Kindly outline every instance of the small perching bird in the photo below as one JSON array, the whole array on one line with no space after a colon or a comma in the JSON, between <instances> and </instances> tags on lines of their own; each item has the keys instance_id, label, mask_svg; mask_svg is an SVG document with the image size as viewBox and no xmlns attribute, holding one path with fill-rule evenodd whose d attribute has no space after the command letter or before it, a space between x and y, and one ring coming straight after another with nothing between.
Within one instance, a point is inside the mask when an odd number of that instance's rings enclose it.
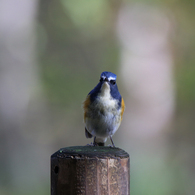
<instances>
[{"instance_id":1,"label":"small perching bird","mask_svg":"<svg viewBox=\"0 0 195 195\"><path fill-rule=\"evenodd\" d=\"M92 91L90 91L83 104L84 111L85 133L86 137L89 138L95 137L94 138L93 146L94 145L104 146L107 139L109 137L112 143L113 147L115 147L112 138L113 134L117 131L121 123L122 118L125 107L124 101L119 92L117 87L116 80L117 76L113 73L109 72L102 72L99 83L97 85Z\"/></svg>"}]
</instances>

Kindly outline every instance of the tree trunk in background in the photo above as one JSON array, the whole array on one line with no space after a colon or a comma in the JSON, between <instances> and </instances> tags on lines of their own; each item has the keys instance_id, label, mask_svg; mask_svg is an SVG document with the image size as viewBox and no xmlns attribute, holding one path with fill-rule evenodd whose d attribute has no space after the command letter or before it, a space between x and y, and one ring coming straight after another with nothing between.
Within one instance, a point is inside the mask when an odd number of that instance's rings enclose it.
<instances>
[{"instance_id":1,"label":"tree trunk in background","mask_svg":"<svg viewBox=\"0 0 195 195\"><path fill-rule=\"evenodd\" d=\"M32 94L37 78L35 52L35 24L38 2L37 0L30 1L22 0L1 0L0 3L0 125L0 155L0 181L1 187L12 186L20 188L20 187L25 185L28 181L25 175L25 171L29 167L24 165L30 162L26 156L26 150L28 150L27 143L24 141L21 129L22 122L25 115L29 99ZM24 159L23 160L19 154L23 154ZM18 172L21 175L18 177Z\"/></svg>"},{"instance_id":2,"label":"tree trunk in background","mask_svg":"<svg viewBox=\"0 0 195 195\"><path fill-rule=\"evenodd\" d=\"M121 8L118 20L117 30L119 38L121 42L121 76L124 80L124 84L131 98L129 103L127 99L126 104L129 104L129 111L127 105L127 114L130 120L127 120L127 134L130 133L129 129L131 129L131 136L135 136L135 139L148 140L159 137L173 117L175 100L174 95L173 72L172 73L173 61L169 41L172 29L171 22L162 9L149 6L142 4L133 4L130 6L126 6Z\"/></svg>"},{"instance_id":3,"label":"tree trunk in background","mask_svg":"<svg viewBox=\"0 0 195 195\"><path fill-rule=\"evenodd\" d=\"M140 189L135 186L133 194L142 194L145 190L149 194L174 194L174 189L169 184L167 177L174 181L177 179L170 167L170 163L167 159L168 151L166 135L166 129L173 118L175 102L174 91L173 74L172 70L173 66L173 59L170 48L169 41L172 30L172 25L163 8L152 6L145 4L140 4L132 3L121 8L118 19L117 29L118 35L121 45L121 65L120 70L123 81L129 96L125 98L126 108L122 125L124 130L122 143L124 148L128 147L131 154L131 158L134 163L134 171L131 172L131 178L134 178L134 184L139 183ZM153 184L157 180L158 185Z\"/></svg>"}]
</instances>

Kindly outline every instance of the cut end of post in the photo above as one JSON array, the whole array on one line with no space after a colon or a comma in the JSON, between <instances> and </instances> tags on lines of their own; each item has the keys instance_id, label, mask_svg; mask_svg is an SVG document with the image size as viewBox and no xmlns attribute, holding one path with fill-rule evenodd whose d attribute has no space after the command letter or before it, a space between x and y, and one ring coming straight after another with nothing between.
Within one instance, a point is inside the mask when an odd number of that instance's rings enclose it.
<instances>
[{"instance_id":1,"label":"cut end of post","mask_svg":"<svg viewBox=\"0 0 195 195\"><path fill-rule=\"evenodd\" d=\"M61 158L70 158L74 159L75 158L77 159L82 158L82 159L86 157L87 158L125 158L129 158L129 154L123 150L119 148L114 147L102 146L74 146L70 147L62 148L61 149L54 153L51 157L52 158L56 158L54 157Z\"/></svg>"}]
</instances>

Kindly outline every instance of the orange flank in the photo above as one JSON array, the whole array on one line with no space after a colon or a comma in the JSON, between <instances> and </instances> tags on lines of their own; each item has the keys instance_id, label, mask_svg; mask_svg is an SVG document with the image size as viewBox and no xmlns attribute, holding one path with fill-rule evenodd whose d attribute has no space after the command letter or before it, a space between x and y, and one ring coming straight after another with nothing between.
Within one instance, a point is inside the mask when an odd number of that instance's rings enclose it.
<instances>
[{"instance_id":1,"label":"orange flank","mask_svg":"<svg viewBox=\"0 0 195 195\"><path fill-rule=\"evenodd\" d=\"M83 102L84 116L84 121L85 121L87 114L88 108L91 102L90 99L90 95L89 95L85 98L87 99Z\"/></svg>"},{"instance_id":2,"label":"orange flank","mask_svg":"<svg viewBox=\"0 0 195 195\"><path fill-rule=\"evenodd\" d=\"M123 116L123 114L125 109L125 105L124 100L122 97L121 104L121 121Z\"/></svg>"}]
</instances>

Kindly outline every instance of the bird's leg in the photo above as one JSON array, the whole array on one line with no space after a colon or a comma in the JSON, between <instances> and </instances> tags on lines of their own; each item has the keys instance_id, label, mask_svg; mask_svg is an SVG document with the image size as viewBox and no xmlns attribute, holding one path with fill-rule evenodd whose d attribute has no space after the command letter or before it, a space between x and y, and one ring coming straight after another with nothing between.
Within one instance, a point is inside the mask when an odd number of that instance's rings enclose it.
<instances>
[{"instance_id":1,"label":"bird's leg","mask_svg":"<svg viewBox=\"0 0 195 195\"><path fill-rule=\"evenodd\" d=\"M111 136L110 135L110 139L112 143L112 147L115 147L114 143Z\"/></svg>"},{"instance_id":2,"label":"bird's leg","mask_svg":"<svg viewBox=\"0 0 195 195\"><path fill-rule=\"evenodd\" d=\"M93 146L96 146L97 144L95 141L96 137L95 135L94 137Z\"/></svg>"}]
</instances>

